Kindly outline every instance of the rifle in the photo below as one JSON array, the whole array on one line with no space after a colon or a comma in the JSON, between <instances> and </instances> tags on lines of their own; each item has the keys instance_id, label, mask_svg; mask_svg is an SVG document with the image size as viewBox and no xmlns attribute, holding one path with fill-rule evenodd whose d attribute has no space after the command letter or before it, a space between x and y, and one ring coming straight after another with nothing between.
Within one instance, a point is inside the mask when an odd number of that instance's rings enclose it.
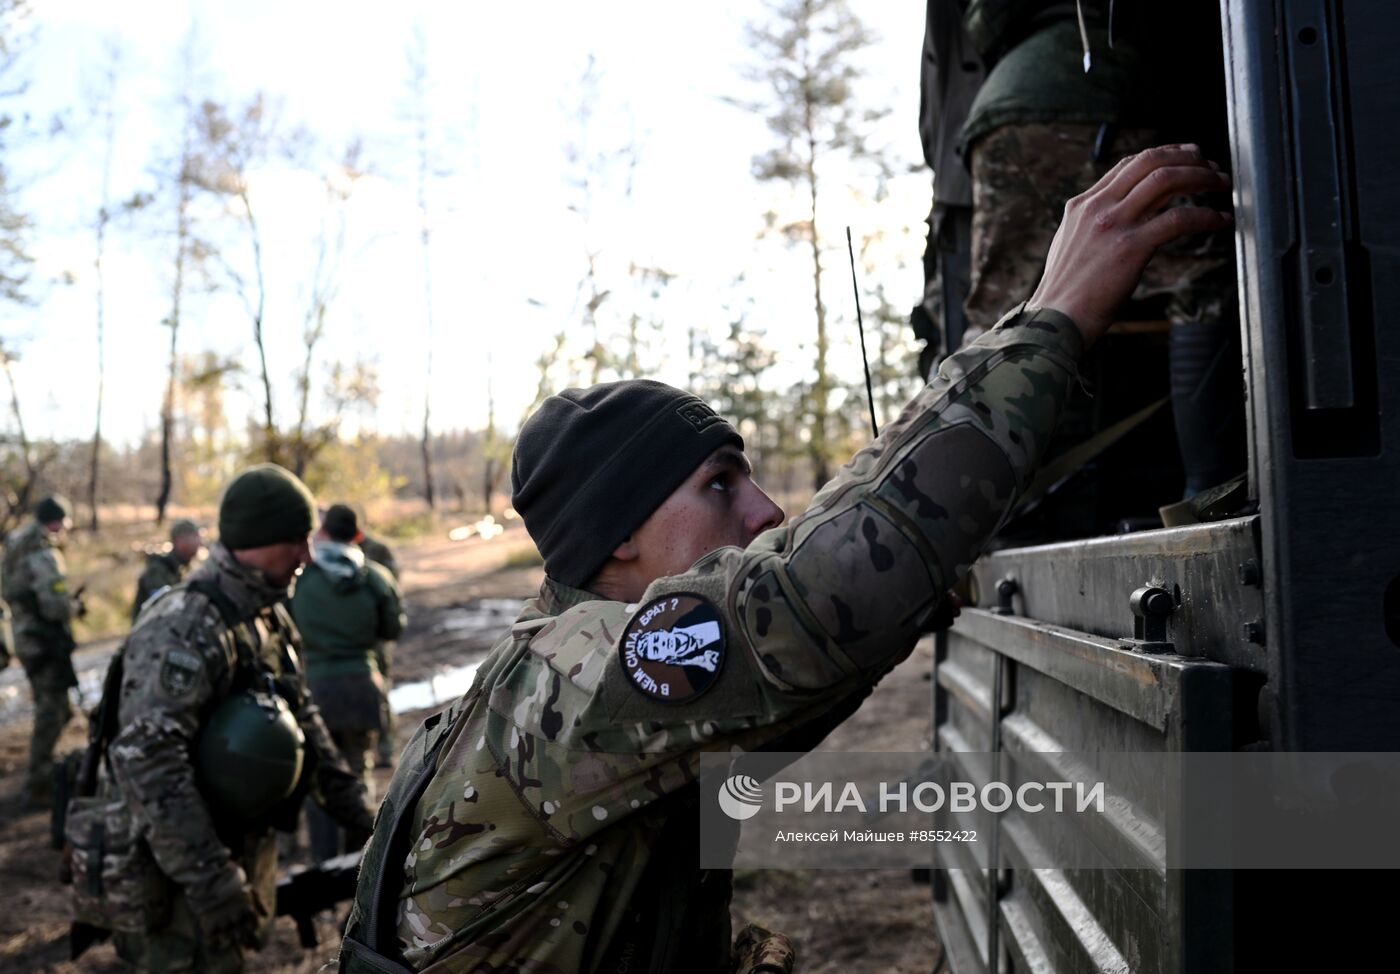
<instances>
[{"instance_id":1,"label":"rifle","mask_svg":"<svg viewBox=\"0 0 1400 974\"><path fill-rule=\"evenodd\" d=\"M302 947L308 949L316 947L319 942L313 920L315 915L355 896L362 854L361 850L326 860L317 865L292 870L277 882L276 899L276 916L291 916L295 922Z\"/></svg>"}]
</instances>

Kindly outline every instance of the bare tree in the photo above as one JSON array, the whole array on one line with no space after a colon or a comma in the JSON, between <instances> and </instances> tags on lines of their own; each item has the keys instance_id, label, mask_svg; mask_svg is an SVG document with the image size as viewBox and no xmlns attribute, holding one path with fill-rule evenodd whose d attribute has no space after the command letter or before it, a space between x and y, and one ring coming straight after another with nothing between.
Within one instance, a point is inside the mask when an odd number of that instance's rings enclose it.
<instances>
[{"instance_id":1,"label":"bare tree","mask_svg":"<svg viewBox=\"0 0 1400 974\"><path fill-rule=\"evenodd\" d=\"M578 216L582 227L585 271L578 284L576 301L582 301L581 330L589 336L590 344L583 358L587 364L589 385L599 383L605 370L616 370L619 364L609 351L599 311L611 298L616 305L613 287L599 274L603 249L596 239L598 203L605 190L613 189L624 203L630 199L639 153L636 140L630 139L615 146L598 146L595 142L594 118L601 95L602 73L594 56L589 54L577 84L575 101L562 107L573 123L571 135L564 145L567 179L574 192L568 208Z\"/></svg>"},{"instance_id":2,"label":"bare tree","mask_svg":"<svg viewBox=\"0 0 1400 974\"><path fill-rule=\"evenodd\" d=\"M113 40L108 46L108 57L98 98L97 112L101 128L102 146L102 168L100 201L95 224L95 297L97 366L95 415L88 483L88 503L90 510L90 527L93 532L99 531L98 497L105 380L105 317L106 307L105 264L108 231L112 218L112 201L111 180L116 141L116 104L115 95L121 51Z\"/></svg>"},{"instance_id":3,"label":"bare tree","mask_svg":"<svg viewBox=\"0 0 1400 974\"><path fill-rule=\"evenodd\" d=\"M346 147L340 162L324 175L325 200L317 242L317 256L309 287L309 297L303 330L304 361L297 376L298 406L297 420L289 438L288 446L292 470L303 477L308 463L325 443L335 427L329 423L313 429L310 422L310 405L315 353L325 333L327 312L339 289L341 265L346 245L348 223L346 209L356 183L364 174L360 166L361 144L355 140Z\"/></svg>"},{"instance_id":4,"label":"bare tree","mask_svg":"<svg viewBox=\"0 0 1400 974\"><path fill-rule=\"evenodd\" d=\"M747 75L770 90L759 100L730 99L736 105L763 115L778 144L753 159L753 174L759 181L784 183L806 196L806 213L802 218L782 225L775 214L770 214L769 226L793 245L805 246L810 256L816 333L814 377L806 396L809 419L809 451L817 488L829 480L832 446L827 428L834 384L828 366L829 339L826 307L822 292L822 240L819 227L820 174L826 158L868 159L884 165L867 144L866 129L880 114L858 109L853 86L861 75L852 58L873 40L845 0L771 0L766 4L769 20L748 26L748 41L758 60Z\"/></svg>"},{"instance_id":5,"label":"bare tree","mask_svg":"<svg viewBox=\"0 0 1400 974\"><path fill-rule=\"evenodd\" d=\"M28 216L17 208L7 169L2 162L16 129L15 120L8 112L0 112L0 300L15 303L27 303L29 299L26 291L32 259L27 250L27 240L31 222ZM26 22L29 12L27 0L0 0L0 83L0 98L10 98L25 91L24 83L13 85L7 81L26 38Z\"/></svg>"},{"instance_id":6,"label":"bare tree","mask_svg":"<svg viewBox=\"0 0 1400 974\"><path fill-rule=\"evenodd\" d=\"M3 371L9 388L10 410L16 428L15 445L24 476L16 478L10 463L6 464L7 471L3 485L7 507L4 516L0 521L0 533L21 517L28 506L31 493L35 485L38 473L32 447L27 435L12 366L18 354L0 340L0 371Z\"/></svg>"},{"instance_id":7,"label":"bare tree","mask_svg":"<svg viewBox=\"0 0 1400 974\"><path fill-rule=\"evenodd\" d=\"M435 508L436 502L432 464L430 427L433 368L434 316L431 257L432 253L429 199L429 185L432 173L429 133L430 113L428 103L429 84L426 35L421 26L415 31L414 40L407 52L409 78L410 116L413 125L416 150L416 183L423 265L423 278L426 324L426 351L423 418L420 446L424 483L424 497L430 509Z\"/></svg>"},{"instance_id":8,"label":"bare tree","mask_svg":"<svg viewBox=\"0 0 1400 974\"><path fill-rule=\"evenodd\" d=\"M249 315L259 361L263 403L263 452L269 461L277 462L283 459L275 416L272 385L267 361L265 338L266 289L262 233L250 186L251 176L280 145L274 106L259 92L245 105L233 113L215 101L205 100L196 116L199 140L196 176L200 188L229 202L233 212L243 224L249 247L252 280L230 260L222 259L223 269Z\"/></svg>"},{"instance_id":9,"label":"bare tree","mask_svg":"<svg viewBox=\"0 0 1400 974\"><path fill-rule=\"evenodd\" d=\"M162 323L170 330L167 379L161 410L160 486L156 501L156 523L163 524L173 489L172 450L175 431L175 406L179 376L178 342L183 301L192 271L207 253L207 249L195 236L193 220L194 193L197 185L196 126L193 89L196 40L192 30L183 46L183 73L180 98L181 140L179 155L173 173L166 178L174 198L174 252L170 313Z\"/></svg>"}]
</instances>

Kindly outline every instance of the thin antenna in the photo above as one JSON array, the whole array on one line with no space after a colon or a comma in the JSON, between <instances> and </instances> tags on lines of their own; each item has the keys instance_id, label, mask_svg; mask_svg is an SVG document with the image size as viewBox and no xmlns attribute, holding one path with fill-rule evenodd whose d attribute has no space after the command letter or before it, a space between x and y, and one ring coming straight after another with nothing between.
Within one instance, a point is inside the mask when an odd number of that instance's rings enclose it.
<instances>
[{"instance_id":1,"label":"thin antenna","mask_svg":"<svg viewBox=\"0 0 1400 974\"><path fill-rule=\"evenodd\" d=\"M873 395L873 390L863 330L863 320L861 314L852 240L851 229L847 225L846 233L857 316L861 350L865 376L872 429L874 437L878 438L879 432Z\"/></svg>"}]
</instances>

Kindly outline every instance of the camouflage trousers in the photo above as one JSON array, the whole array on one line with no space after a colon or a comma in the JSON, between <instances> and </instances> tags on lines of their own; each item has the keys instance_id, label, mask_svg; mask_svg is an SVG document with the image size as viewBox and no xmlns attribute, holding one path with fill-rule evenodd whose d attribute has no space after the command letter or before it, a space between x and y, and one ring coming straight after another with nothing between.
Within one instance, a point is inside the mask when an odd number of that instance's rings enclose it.
<instances>
[{"instance_id":1,"label":"camouflage trousers","mask_svg":"<svg viewBox=\"0 0 1400 974\"><path fill-rule=\"evenodd\" d=\"M56 665L49 647L27 635L17 634L16 639L16 655L20 658L31 686L34 710L28 768L28 789L31 798L44 799L51 791L53 755L58 740L73 715L68 692L72 683L66 668Z\"/></svg>"},{"instance_id":2,"label":"camouflage trousers","mask_svg":"<svg viewBox=\"0 0 1400 974\"><path fill-rule=\"evenodd\" d=\"M1100 162L1091 156L1100 127L1082 123L1023 123L1003 126L977 140L970 149L973 196L970 284L965 304L968 332L964 342L991 328L1009 308L1030 297L1041 276L1049 248L1068 200L1089 188L1122 157L1159 143L1152 129L1136 128L1118 131ZM1133 301L1165 302L1165 311L1156 313L1172 322L1219 321L1233 308L1236 299L1233 237L1228 231L1187 239L1162 249L1148 267Z\"/></svg>"},{"instance_id":3,"label":"camouflage trousers","mask_svg":"<svg viewBox=\"0 0 1400 974\"><path fill-rule=\"evenodd\" d=\"M174 897L169 923L159 931L148 935L114 933L114 943L118 956L142 974L170 974L174 972L208 972L212 974L237 974L244 970L243 951L234 945L212 950L202 938L197 921L183 897Z\"/></svg>"},{"instance_id":4,"label":"camouflage trousers","mask_svg":"<svg viewBox=\"0 0 1400 974\"><path fill-rule=\"evenodd\" d=\"M211 945L204 937L197 918L179 887L171 882L170 911L167 919L157 928L142 934L114 933L113 938L118 956L142 974L168 974L172 972L198 972L202 974L237 974L245 970L244 949L232 944ZM278 861L276 842L269 831L242 837L242 853L233 857L247 875L259 926L256 938L259 944L266 944L272 929ZM249 964L256 970L267 965Z\"/></svg>"},{"instance_id":5,"label":"camouflage trousers","mask_svg":"<svg viewBox=\"0 0 1400 974\"><path fill-rule=\"evenodd\" d=\"M396 746L396 736L397 722L390 703L391 680L386 676L384 680L384 686L380 711L380 721L381 727L376 749L376 766L382 768L392 768L398 753Z\"/></svg>"},{"instance_id":6,"label":"camouflage trousers","mask_svg":"<svg viewBox=\"0 0 1400 974\"><path fill-rule=\"evenodd\" d=\"M370 772L374 766L379 732L372 730L344 730L332 732L331 736L351 771L365 783L373 807L374 790ZM306 810L311 854L318 862L352 850L345 848L345 832L326 811L308 798L305 806Z\"/></svg>"}]
</instances>

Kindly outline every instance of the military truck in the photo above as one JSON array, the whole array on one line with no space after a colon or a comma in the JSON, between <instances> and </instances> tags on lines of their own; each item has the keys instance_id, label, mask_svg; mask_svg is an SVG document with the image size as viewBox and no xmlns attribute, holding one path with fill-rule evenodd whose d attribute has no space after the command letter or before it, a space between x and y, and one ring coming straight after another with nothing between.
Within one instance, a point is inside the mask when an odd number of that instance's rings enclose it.
<instances>
[{"instance_id":1,"label":"military truck","mask_svg":"<svg viewBox=\"0 0 1400 974\"><path fill-rule=\"evenodd\" d=\"M933 691L935 749L948 753L1013 752L1029 761L1058 752L1395 751L1400 749L1400 334L1400 129L1400 7L1385 0L1223 0L1220 13L1235 211L1242 357L1247 397L1249 466L1243 496L1221 520L1206 512L1201 523L1006 547L983 557L972 571L972 607L937 641ZM954 973L1130 971L1157 974L1302 969L1307 947L1325 947L1328 971L1387 967L1374 943L1396 903L1394 874L1330 871L1169 869L1152 832L1171 829L1170 814L1159 808L1129 818L1108 812L1099 825L1142 853L1135 868L1084 870L1023 867L1041 836L1031 816L1000 821L993 865L983 869L958 845L940 845L933 875L934 914L947 963ZM1318 919L1327 905L1344 905L1347 935ZM1132 432L1139 452L1170 451L1143 428ZM1181 71L1198 70L1191 51L1182 50Z\"/></svg>"}]
</instances>

